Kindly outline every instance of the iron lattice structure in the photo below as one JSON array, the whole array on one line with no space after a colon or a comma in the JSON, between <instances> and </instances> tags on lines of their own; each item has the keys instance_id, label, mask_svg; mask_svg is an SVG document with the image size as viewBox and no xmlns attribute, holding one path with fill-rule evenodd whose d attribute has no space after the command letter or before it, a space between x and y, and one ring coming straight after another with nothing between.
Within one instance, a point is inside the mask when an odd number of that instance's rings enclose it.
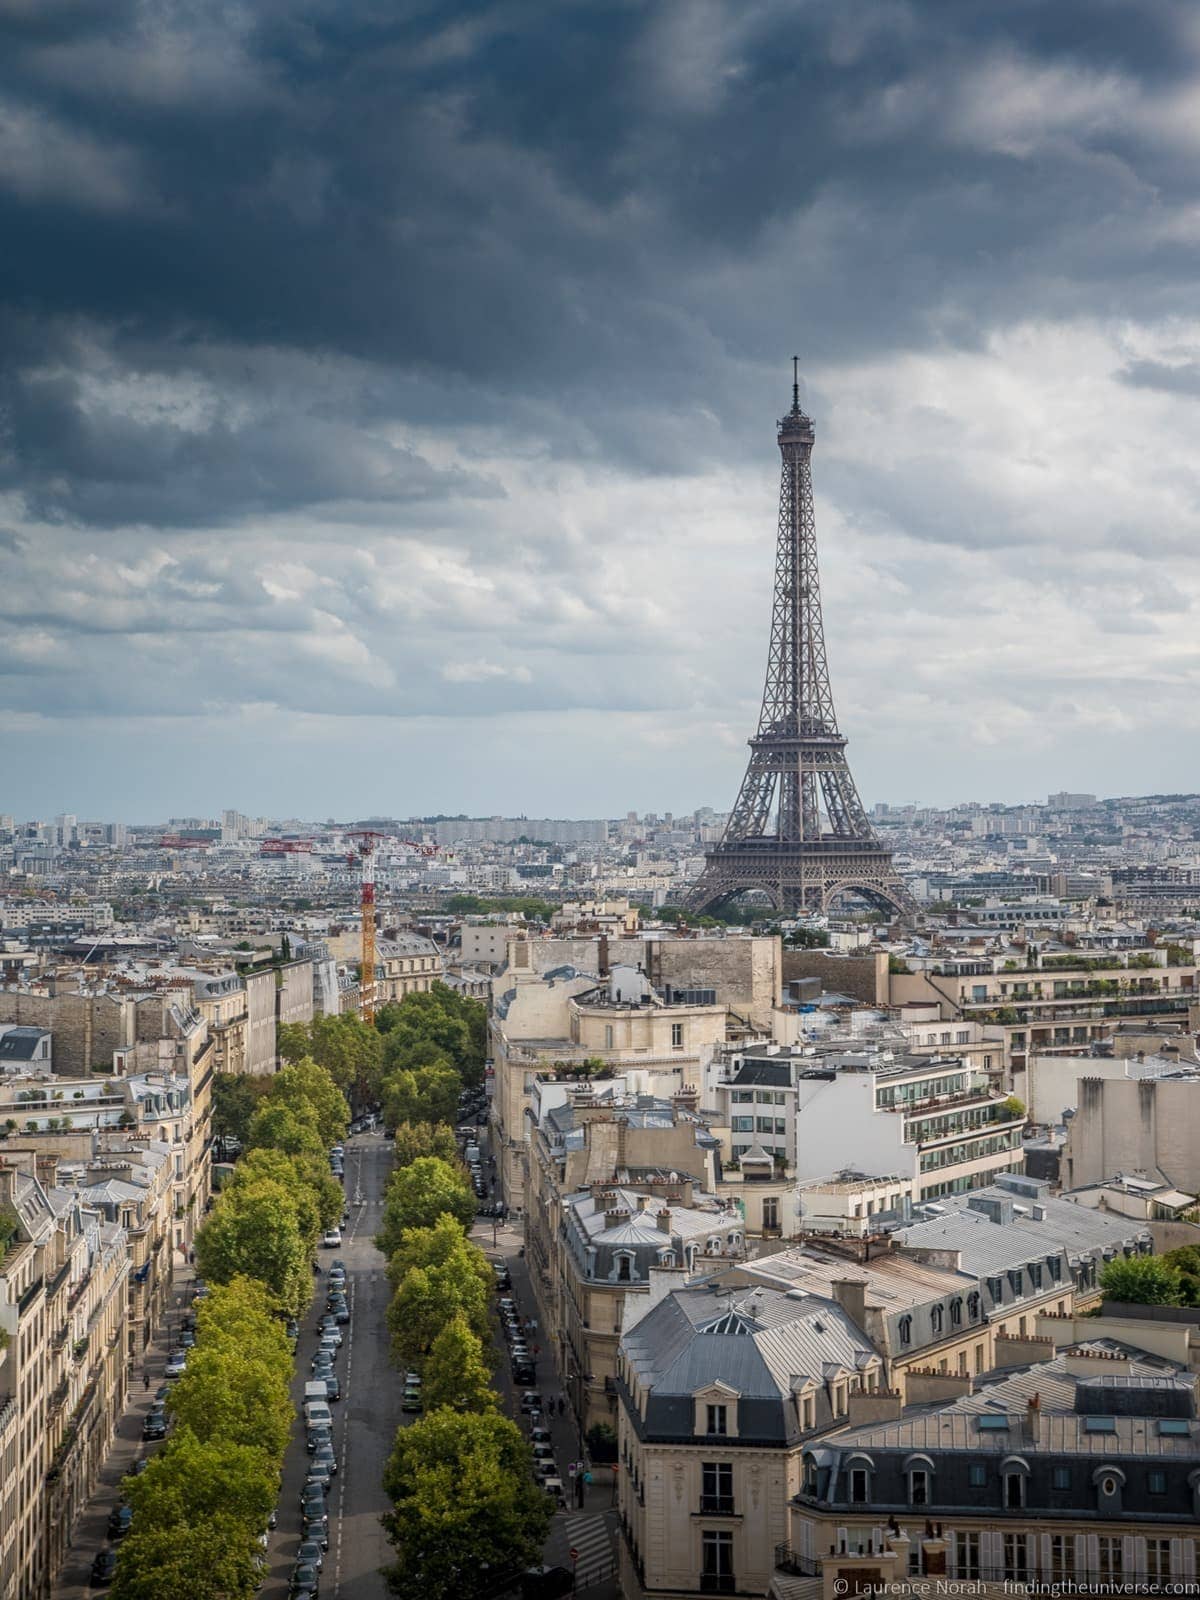
<instances>
[{"instance_id":1,"label":"iron lattice structure","mask_svg":"<svg viewBox=\"0 0 1200 1600\"><path fill-rule=\"evenodd\" d=\"M801 409L797 376L791 410L777 426L782 465L774 591L768 662L760 717L746 774L720 843L706 855L706 865L686 901L691 910L702 911L751 889L766 893L779 913L824 911L839 897L856 895L886 911L910 915L916 907L869 823L845 757L847 740L839 731L830 685L821 609L811 469L814 427Z\"/></svg>"}]
</instances>

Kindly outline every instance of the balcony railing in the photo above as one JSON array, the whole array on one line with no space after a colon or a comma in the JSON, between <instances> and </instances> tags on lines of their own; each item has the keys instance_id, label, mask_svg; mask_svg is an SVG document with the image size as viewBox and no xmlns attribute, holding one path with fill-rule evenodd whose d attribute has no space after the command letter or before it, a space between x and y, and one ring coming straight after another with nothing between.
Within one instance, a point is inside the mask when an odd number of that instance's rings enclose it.
<instances>
[{"instance_id":1,"label":"balcony railing","mask_svg":"<svg viewBox=\"0 0 1200 1600\"><path fill-rule=\"evenodd\" d=\"M801 1555L790 1543L775 1545L774 1556L774 1568L793 1574L807 1576L819 1576L821 1569L819 1561L814 1557Z\"/></svg>"},{"instance_id":2,"label":"balcony railing","mask_svg":"<svg viewBox=\"0 0 1200 1600\"><path fill-rule=\"evenodd\" d=\"M700 1499L700 1515L707 1515L732 1516L736 1515L734 1497L730 1495L702 1495Z\"/></svg>"},{"instance_id":3,"label":"balcony railing","mask_svg":"<svg viewBox=\"0 0 1200 1600\"><path fill-rule=\"evenodd\" d=\"M720 1593L731 1594L736 1593L736 1580L733 1574L713 1574L701 1573L699 1580L699 1588L702 1593Z\"/></svg>"}]
</instances>

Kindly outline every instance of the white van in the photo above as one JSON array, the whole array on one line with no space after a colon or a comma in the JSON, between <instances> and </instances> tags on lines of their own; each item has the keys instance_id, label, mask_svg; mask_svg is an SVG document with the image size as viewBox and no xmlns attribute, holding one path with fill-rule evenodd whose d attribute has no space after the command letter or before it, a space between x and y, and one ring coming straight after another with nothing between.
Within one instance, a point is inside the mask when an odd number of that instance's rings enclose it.
<instances>
[{"instance_id":1,"label":"white van","mask_svg":"<svg viewBox=\"0 0 1200 1600\"><path fill-rule=\"evenodd\" d=\"M327 1402L328 1396L327 1386L324 1380L306 1381L304 1389L304 1399L306 1408L310 1402L322 1404Z\"/></svg>"},{"instance_id":2,"label":"white van","mask_svg":"<svg viewBox=\"0 0 1200 1600\"><path fill-rule=\"evenodd\" d=\"M306 1395L304 1411L306 1427L311 1427L319 1423L325 1423L332 1426L332 1413L327 1398L319 1400L309 1400Z\"/></svg>"}]
</instances>

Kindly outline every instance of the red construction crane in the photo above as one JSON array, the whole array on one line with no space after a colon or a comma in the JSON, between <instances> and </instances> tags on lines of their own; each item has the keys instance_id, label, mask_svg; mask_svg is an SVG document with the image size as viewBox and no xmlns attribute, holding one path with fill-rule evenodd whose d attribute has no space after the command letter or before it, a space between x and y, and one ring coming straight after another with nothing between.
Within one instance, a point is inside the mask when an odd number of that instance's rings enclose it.
<instances>
[{"instance_id":1,"label":"red construction crane","mask_svg":"<svg viewBox=\"0 0 1200 1600\"><path fill-rule=\"evenodd\" d=\"M350 857L351 864L358 858L361 872L361 941L360 1016L368 1023L373 1022L376 1004L375 901L375 857L376 841L389 836L372 830L354 830L351 836L359 841Z\"/></svg>"}]
</instances>

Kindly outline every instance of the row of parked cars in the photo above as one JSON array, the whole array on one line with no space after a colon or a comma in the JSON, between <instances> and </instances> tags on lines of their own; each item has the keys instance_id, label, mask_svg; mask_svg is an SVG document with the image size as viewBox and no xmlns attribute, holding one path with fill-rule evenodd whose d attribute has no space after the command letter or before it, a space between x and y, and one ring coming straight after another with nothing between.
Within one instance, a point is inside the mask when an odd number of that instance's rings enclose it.
<instances>
[{"instance_id":1,"label":"row of parked cars","mask_svg":"<svg viewBox=\"0 0 1200 1600\"><path fill-rule=\"evenodd\" d=\"M338 1256L331 1262L327 1276L325 1308L318 1321L318 1346L311 1363L312 1378L305 1385L305 1442L309 1460L308 1471L300 1492L302 1534L292 1573L289 1593L293 1600L317 1600L324 1555L329 1546L327 1495L339 1468L334 1443L331 1404L342 1398L337 1366L350 1318L345 1262Z\"/></svg>"},{"instance_id":2,"label":"row of parked cars","mask_svg":"<svg viewBox=\"0 0 1200 1600\"><path fill-rule=\"evenodd\" d=\"M526 1387L536 1383L536 1357L531 1347L515 1302L511 1296L511 1283L505 1271L506 1284L496 1286L502 1290L498 1305L501 1324L507 1343L513 1381L517 1386Z\"/></svg>"}]
</instances>

